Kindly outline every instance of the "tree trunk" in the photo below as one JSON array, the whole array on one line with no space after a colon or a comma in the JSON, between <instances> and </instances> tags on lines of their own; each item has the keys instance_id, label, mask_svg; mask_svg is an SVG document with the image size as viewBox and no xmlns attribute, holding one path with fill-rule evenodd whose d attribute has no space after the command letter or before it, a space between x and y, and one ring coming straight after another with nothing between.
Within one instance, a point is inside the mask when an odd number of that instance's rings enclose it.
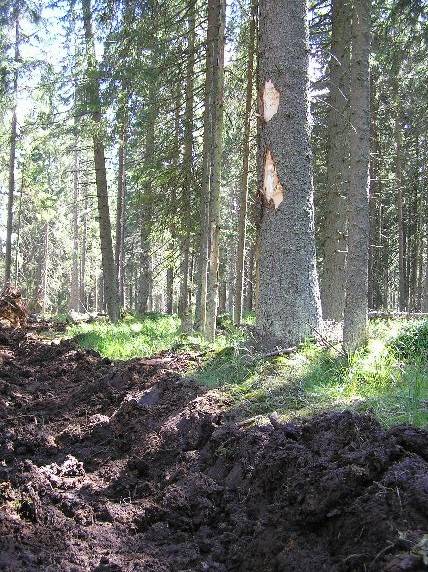
<instances>
[{"instance_id":1,"label":"tree trunk","mask_svg":"<svg viewBox=\"0 0 428 572\"><path fill-rule=\"evenodd\" d=\"M313 333L312 328L319 326L321 309L316 263L315 247L313 193L309 139L308 94L308 33L306 0L260 0L259 77L260 126L259 157L259 198L262 205L262 214L260 244L260 284L256 326L262 345L271 349L294 345Z\"/></svg>"},{"instance_id":2,"label":"tree trunk","mask_svg":"<svg viewBox=\"0 0 428 572\"><path fill-rule=\"evenodd\" d=\"M103 139L104 135L102 122L97 63L95 57L95 52L92 28L91 0L82 0L82 9L85 35L87 58L87 92L93 124L93 133L94 161L96 180L99 226L105 296L105 300L109 317L112 322L118 321L120 314L116 271L114 260L107 182L104 144Z\"/></svg>"},{"instance_id":3,"label":"tree trunk","mask_svg":"<svg viewBox=\"0 0 428 572\"><path fill-rule=\"evenodd\" d=\"M376 92L377 78L371 76L371 100L372 104L371 123L371 129L372 157L370 167L370 229L369 262L369 281L368 294L369 308L376 310L386 307L383 277L384 271L384 265L388 263L388 250L385 243L385 239L383 230L384 220L383 187L382 181L381 164L382 152L379 133L378 118L379 107Z\"/></svg>"},{"instance_id":4,"label":"tree trunk","mask_svg":"<svg viewBox=\"0 0 428 572\"><path fill-rule=\"evenodd\" d=\"M141 224L140 243L140 277L139 300L138 310L141 315L149 311L150 305L150 297L152 289L152 281L153 277L152 268L152 263L150 249L150 228L151 210L149 206L145 204L145 208L141 208Z\"/></svg>"},{"instance_id":5,"label":"tree trunk","mask_svg":"<svg viewBox=\"0 0 428 572\"><path fill-rule=\"evenodd\" d=\"M253 241L250 248L250 253L248 258L247 267L246 277L245 298L245 309L248 311L252 311L254 306L254 300L253 302L254 294L255 268L256 248L256 243L257 242Z\"/></svg>"},{"instance_id":6,"label":"tree trunk","mask_svg":"<svg viewBox=\"0 0 428 572\"><path fill-rule=\"evenodd\" d=\"M10 138L9 165L8 194L7 211L6 240L5 267L4 283L6 287L10 282L11 276L12 254L13 209L15 186L16 141L17 139L17 105L18 83L19 42L20 41L19 24L19 8L18 6L13 9L15 28L15 38L14 59L15 69L13 77L13 103Z\"/></svg>"},{"instance_id":7,"label":"tree trunk","mask_svg":"<svg viewBox=\"0 0 428 572\"><path fill-rule=\"evenodd\" d=\"M428 243L426 247L425 264L425 269L423 287L421 308L422 312L428 312ZM425 229L425 233L428 234L428 224L426 224Z\"/></svg>"},{"instance_id":8,"label":"tree trunk","mask_svg":"<svg viewBox=\"0 0 428 572\"><path fill-rule=\"evenodd\" d=\"M125 214L126 182L126 154L127 132L127 119L123 118L121 122L120 130L118 156L118 180L117 199L116 222L115 264L117 274L118 292L120 307L123 308L125 303L124 294L124 287L125 255L124 248Z\"/></svg>"},{"instance_id":9,"label":"tree trunk","mask_svg":"<svg viewBox=\"0 0 428 572\"><path fill-rule=\"evenodd\" d=\"M18 210L17 226L16 231L17 235L16 239L15 258L15 284L18 288L19 282L19 273L20 269L19 265L20 257L20 248L21 232L22 210L22 200L24 188L24 164L21 170L21 181L19 197Z\"/></svg>"},{"instance_id":10,"label":"tree trunk","mask_svg":"<svg viewBox=\"0 0 428 572\"><path fill-rule=\"evenodd\" d=\"M81 249L80 260L80 310L84 312L88 310L86 303L86 290L85 286L86 282L86 260L87 240L88 228L87 220L88 208L88 197L86 185L84 185L82 189L83 189L84 199L83 203L82 228Z\"/></svg>"},{"instance_id":11,"label":"tree trunk","mask_svg":"<svg viewBox=\"0 0 428 572\"><path fill-rule=\"evenodd\" d=\"M209 0L209 4L213 4L215 35L214 41L212 82L213 86L213 97L211 103L211 127L212 131L211 142L211 147L209 155L210 165L210 171L209 186L210 190L209 211L209 258L206 303L206 317L204 331L205 338L209 341L213 342L215 338L219 283L218 279L219 255L220 190L221 182L222 145L223 129L224 93L224 59L226 4L225 0Z\"/></svg>"},{"instance_id":12,"label":"tree trunk","mask_svg":"<svg viewBox=\"0 0 428 572\"><path fill-rule=\"evenodd\" d=\"M332 38L330 64L330 85L328 127L327 182L326 212L323 231L325 238L323 268L321 283L322 311L324 319L339 322L343 320L345 293L346 235L346 200L349 182L349 147L348 143L349 119L350 48L349 37L349 23L351 15L351 2L347 0L332 0Z\"/></svg>"},{"instance_id":13,"label":"tree trunk","mask_svg":"<svg viewBox=\"0 0 428 572\"><path fill-rule=\"evenodd\" d=\"M202 334L205 330L206 316L207 288L208 258L210 219L209 205L210 199L210 187L212 131L212 108L214 68L215 62L216 22L216 8L217 0L208 0L208 14L206 60L206 70L204 104L204 130L203 139L202 162L200 221L198 268L196 279L197 287L195 309L195 326Z\"/></svg>"},{"instance_id":14,"label":"tree trunk","mask_svg":"<svg viewBox=\"0 0 428 572\"><path fill-rule=\"evenodd\" d=\"M255 46L256 24L258 4L258 0L252 0L249 31L247 75L246 101L244 119L244 131L242 147L242 169L241 192L239 210L238 233L238 241L236 263L235 297L234 308L234 323L239 326L242 320L243 300L243 293L246 240L247 212L248 200L249 159L250 149L251 113L252 106L254 58Z\"/></svg>"},{"instance_id":15,"label":"tree trunk","mask_svg":"<svg viewBox=\"0 0 428 572\"><path fill-rule=\"evenodd\" d=\"M195 4L194 0L190 0L188 16L188 30L187 53L185 103L184 138L183 173L184 182L182 190L182 229L183 235L180 246L181 253L180 284L180 295L179 312L181 320L181 325L183 332L188 333L192 330L192 323L190 309L189 266L190 236L191 212L191 204L193 181L192 165L193 151L193 139L194 99L193 95L194 89L194 83L193 79L194 75L195 55Z\"/></svg>"},{"instance_id":16,"label":"tree trunk","mask_svg":"<svg viewBox=\"0 0 428 572\"><path fill-rule=\"evenodd\" d=\"M166 294L167 292L166 301L166 312L171 315L173 312L173 304L174 282L174 271L173 267L167 267L167 275Z\"/></svg>"},{"instance_id":17,"label":"tree trunk","mask_svg":"<svg viewBox=\"0 0 428 572\"><path fill-rule=\"evenodd\" d=\"M402 144L401 121L401 104L398 99L394 134L395 138L396 154L395 174L396 182L396 201L397 215L398 233L399 255L399 311L405 311L406 307L406 281L405 258L405 239L404 228L403 205L402 180Z\"/></svg>"},{"instance_id":18,"label":"tree trunk","mask_svg":"<svg viewBox=\"0 0 428 572\"><path fill-rule=\"evenodd\" d=\"M144 191L142 196L141 217L140 225L141 229L140 237L141 241L140 276L139 305L139 313L143 314L151 310L151 298L153 287L153 275L150 236L152 221L152 183L150 179L145 185ZM149 87L148 110L145 156L145 167L149 170L154 168L155 148L155 129L157 112L156 95L156 87L153 81Z\"/></svg>"},{"instance_id":19,"label":"tree trunk","mask_svg":"<svg viewBox=\"0 0 428 572\"><path fill-rule=\"evenodd\" d=\"M49 258L49 222L45 222L44 237L43 258L41 280L40 288L41 292L41 304L42 314L45 315L47 307L48 295L48 280Z\"/></svg>"},{"instance_id":20,"label":"tree trunk","mask_svg":"<svg viewBox=\"0 0 428 572\"><path fill-rule=\"evenodd\" d=\"M79 311L80 307L79 292L79 214L79 189L78 170L79 166L78 155L78 139L75 135L73 155L74 155L73 168L73 220L72 224L73 234L73 246L72 259L71 276L70 289L69 308L70 310Z\"/></svg>"},{"instance_id":21,"label":"tree trunk","mask_svg":"<svg viewBox=\"0 0 428 572\"><path fill-rule=\"evenodd\" d=\"M351 118L350 137L350 178L348 208L348 246L343 341L346 352L351 352L365 339L368 316L368 254L369 232L369 195L370 115L370 91L369 68L370 42L370 14L371 4L370 0L354 0L352 24L351 94L350 99Z\"/></svg>"}]
</instances>

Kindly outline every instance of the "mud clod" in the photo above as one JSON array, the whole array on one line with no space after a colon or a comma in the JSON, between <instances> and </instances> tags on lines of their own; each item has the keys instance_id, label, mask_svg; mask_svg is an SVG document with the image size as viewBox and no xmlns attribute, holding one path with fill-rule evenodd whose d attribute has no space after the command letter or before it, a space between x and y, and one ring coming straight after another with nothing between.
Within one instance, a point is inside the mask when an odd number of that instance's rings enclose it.
<instances>
[{"instance_id":1,"label":"mud clod","mask_svg":"<svg viewBox=\"0 0 428 572\"><path fill-rule=\"evenodd\" d=\"M0 570L9 571L206 571L279 572L304 571L427 571L428 495L428 433L405 426L386 431L373 418L348 412L327 414L299 423L282 423L275 414L264 426L251 427L229 418L225 398L181 377L193 356L165 354L150 360L135 360L115 364L77 346L71 341L48 345L26 330L0 329L1 347L14 357L3 362L0 372Z\"/></svg>"}]
</instances>

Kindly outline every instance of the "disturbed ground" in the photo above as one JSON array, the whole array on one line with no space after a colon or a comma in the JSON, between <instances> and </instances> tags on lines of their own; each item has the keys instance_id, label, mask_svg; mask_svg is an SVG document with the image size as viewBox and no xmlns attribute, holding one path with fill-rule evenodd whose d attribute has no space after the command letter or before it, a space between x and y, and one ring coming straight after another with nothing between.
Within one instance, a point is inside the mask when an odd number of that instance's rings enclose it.
<instances>
[{"instance_id":1,"label":"disturbed ground","mask_svg":"<svg viewBox=\"0 0 428 572\"><path fill-rule=\"evenodd\" d=\"M72 341L44 344L33 331L0 329L0 570L95 571L250 571L258 572L327 571L426 571L428 564L428 433L405 426L384 431L374 419L347 412L326 414L299 424L283 424L274 416L264 425L256 426L228 417L226 399L182 376L193 356L164 354L153 359L137 359L117 364L77 347Z\"/></svg>"}]
</instances>

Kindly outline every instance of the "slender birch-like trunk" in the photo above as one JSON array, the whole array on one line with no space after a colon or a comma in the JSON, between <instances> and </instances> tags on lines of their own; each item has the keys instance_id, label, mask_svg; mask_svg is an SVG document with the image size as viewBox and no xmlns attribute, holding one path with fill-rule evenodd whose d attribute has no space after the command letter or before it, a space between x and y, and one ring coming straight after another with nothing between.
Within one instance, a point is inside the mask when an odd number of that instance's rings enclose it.
<instances>
[{"instance_id":1,"label":"slender birch-like trunk","mask_svg":"<svg viewBox=\"0 0 428 572\"><path fill-rule=\"evenodd\" d=\"M253 80L256 26L258 4L258 0L252 0L249 31L248 51L247 74L246 101L244 119L244 131L242 147L242 169L241 192L239 210L238 233L238 242L236 264L235 296L234 307L234 323L239 326L242 320L243 300L243 293L245 258L248 197L249 162L250 148L251 113L253 97Z\"/></svg>"}]
</instances>

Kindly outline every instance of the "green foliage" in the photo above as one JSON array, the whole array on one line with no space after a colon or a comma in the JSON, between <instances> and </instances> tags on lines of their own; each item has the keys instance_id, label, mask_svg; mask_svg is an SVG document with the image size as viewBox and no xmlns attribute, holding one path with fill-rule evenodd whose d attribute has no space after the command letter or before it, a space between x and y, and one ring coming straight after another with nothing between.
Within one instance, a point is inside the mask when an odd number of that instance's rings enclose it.
<instances>
[{"instance_id":1,"label":"green foliage","mask_svg":"<svg viewBox=\"0 0 428 572\"><path fill-rule=\"evenodd\" d=\"M202 363L190 372L199 382L211 388L218 388L227 395L240 415L247 416L263 415L276 411L286 419L310 415L325 410L350 408L362 412L372 412L387 426L402 423L424 426L428 424L428 371L426 359L421 359L426 350L427 322L408 324L401 321L376 321L371 323L367 345L348 358L341 354L338 347L324 347L308 341L294 355L267 359L250 355L245 350L245 330L236 328L228 316L221 316L218 324L220 332L214 345L210 345L197 335L183 336L180 332L180 323L178 317L152 313L140 318L128 316L116 326L102 321L70 327L68 331L82 346L91 348L112 359L126 359L151 355L166 349L177 351L197 350L204 355Z\"/></svg>"},{"instance_id":2,"label":"green foliage","mask_svg":"<svg viewBox=\"0 0 428 572\"><path fill-rule=\"evenodd\" d=\"M342 356L338 349L321 347L308 341L293 356L249 361L248 356L234 348L227 348L210 354L202 367L196 374L197 379L208 386L221 388L234 399L235 407L247 415L262 415L276 410L285 418L310 415L324 410L349 408L364 412L373 412L386 426L407 422L421 427L428 424L427 404L428 400L428 372L426 362L420 359L423 342L418 337L417 333L424 330L416 326L406 327L400 320L386 322L381 320L370 324L370 333L367 345L348 358ZM416 333L412 348L408 353L405 361L399 361L394 344L405 337L408 331L407 346L411 346L412 332Z\"/></svg>"},{"instance_id":3,"label":"green foliage","mask_svg":"<svg viewBox=\"0 0 428 572\"><path fill-rule=\"evenodd\" d=\"M423 320L421 321L413 322L404 327L400 334L396 338L391 341L390 346L398 358L408 360L427 360L428 356L428 320Z\"/></svg>"},{"instance_id":4,"label":"green foliage","mask_svg":"<svg viewBox=\"0 0 428 572\"><path fill-rule=\"evenodd\" d=\"M149 313L142 320L129 315L122 322L113 325L106 321L98 321L91 323L80 324L69 328L67 334L76 338L79 344L86 348L92 348L104 356L114 360L129 359L136 357L145 357L169 348L178 340L180 335L179 331L180 325L178 318L161 314Z\"/></svg>"}]
</instances>

